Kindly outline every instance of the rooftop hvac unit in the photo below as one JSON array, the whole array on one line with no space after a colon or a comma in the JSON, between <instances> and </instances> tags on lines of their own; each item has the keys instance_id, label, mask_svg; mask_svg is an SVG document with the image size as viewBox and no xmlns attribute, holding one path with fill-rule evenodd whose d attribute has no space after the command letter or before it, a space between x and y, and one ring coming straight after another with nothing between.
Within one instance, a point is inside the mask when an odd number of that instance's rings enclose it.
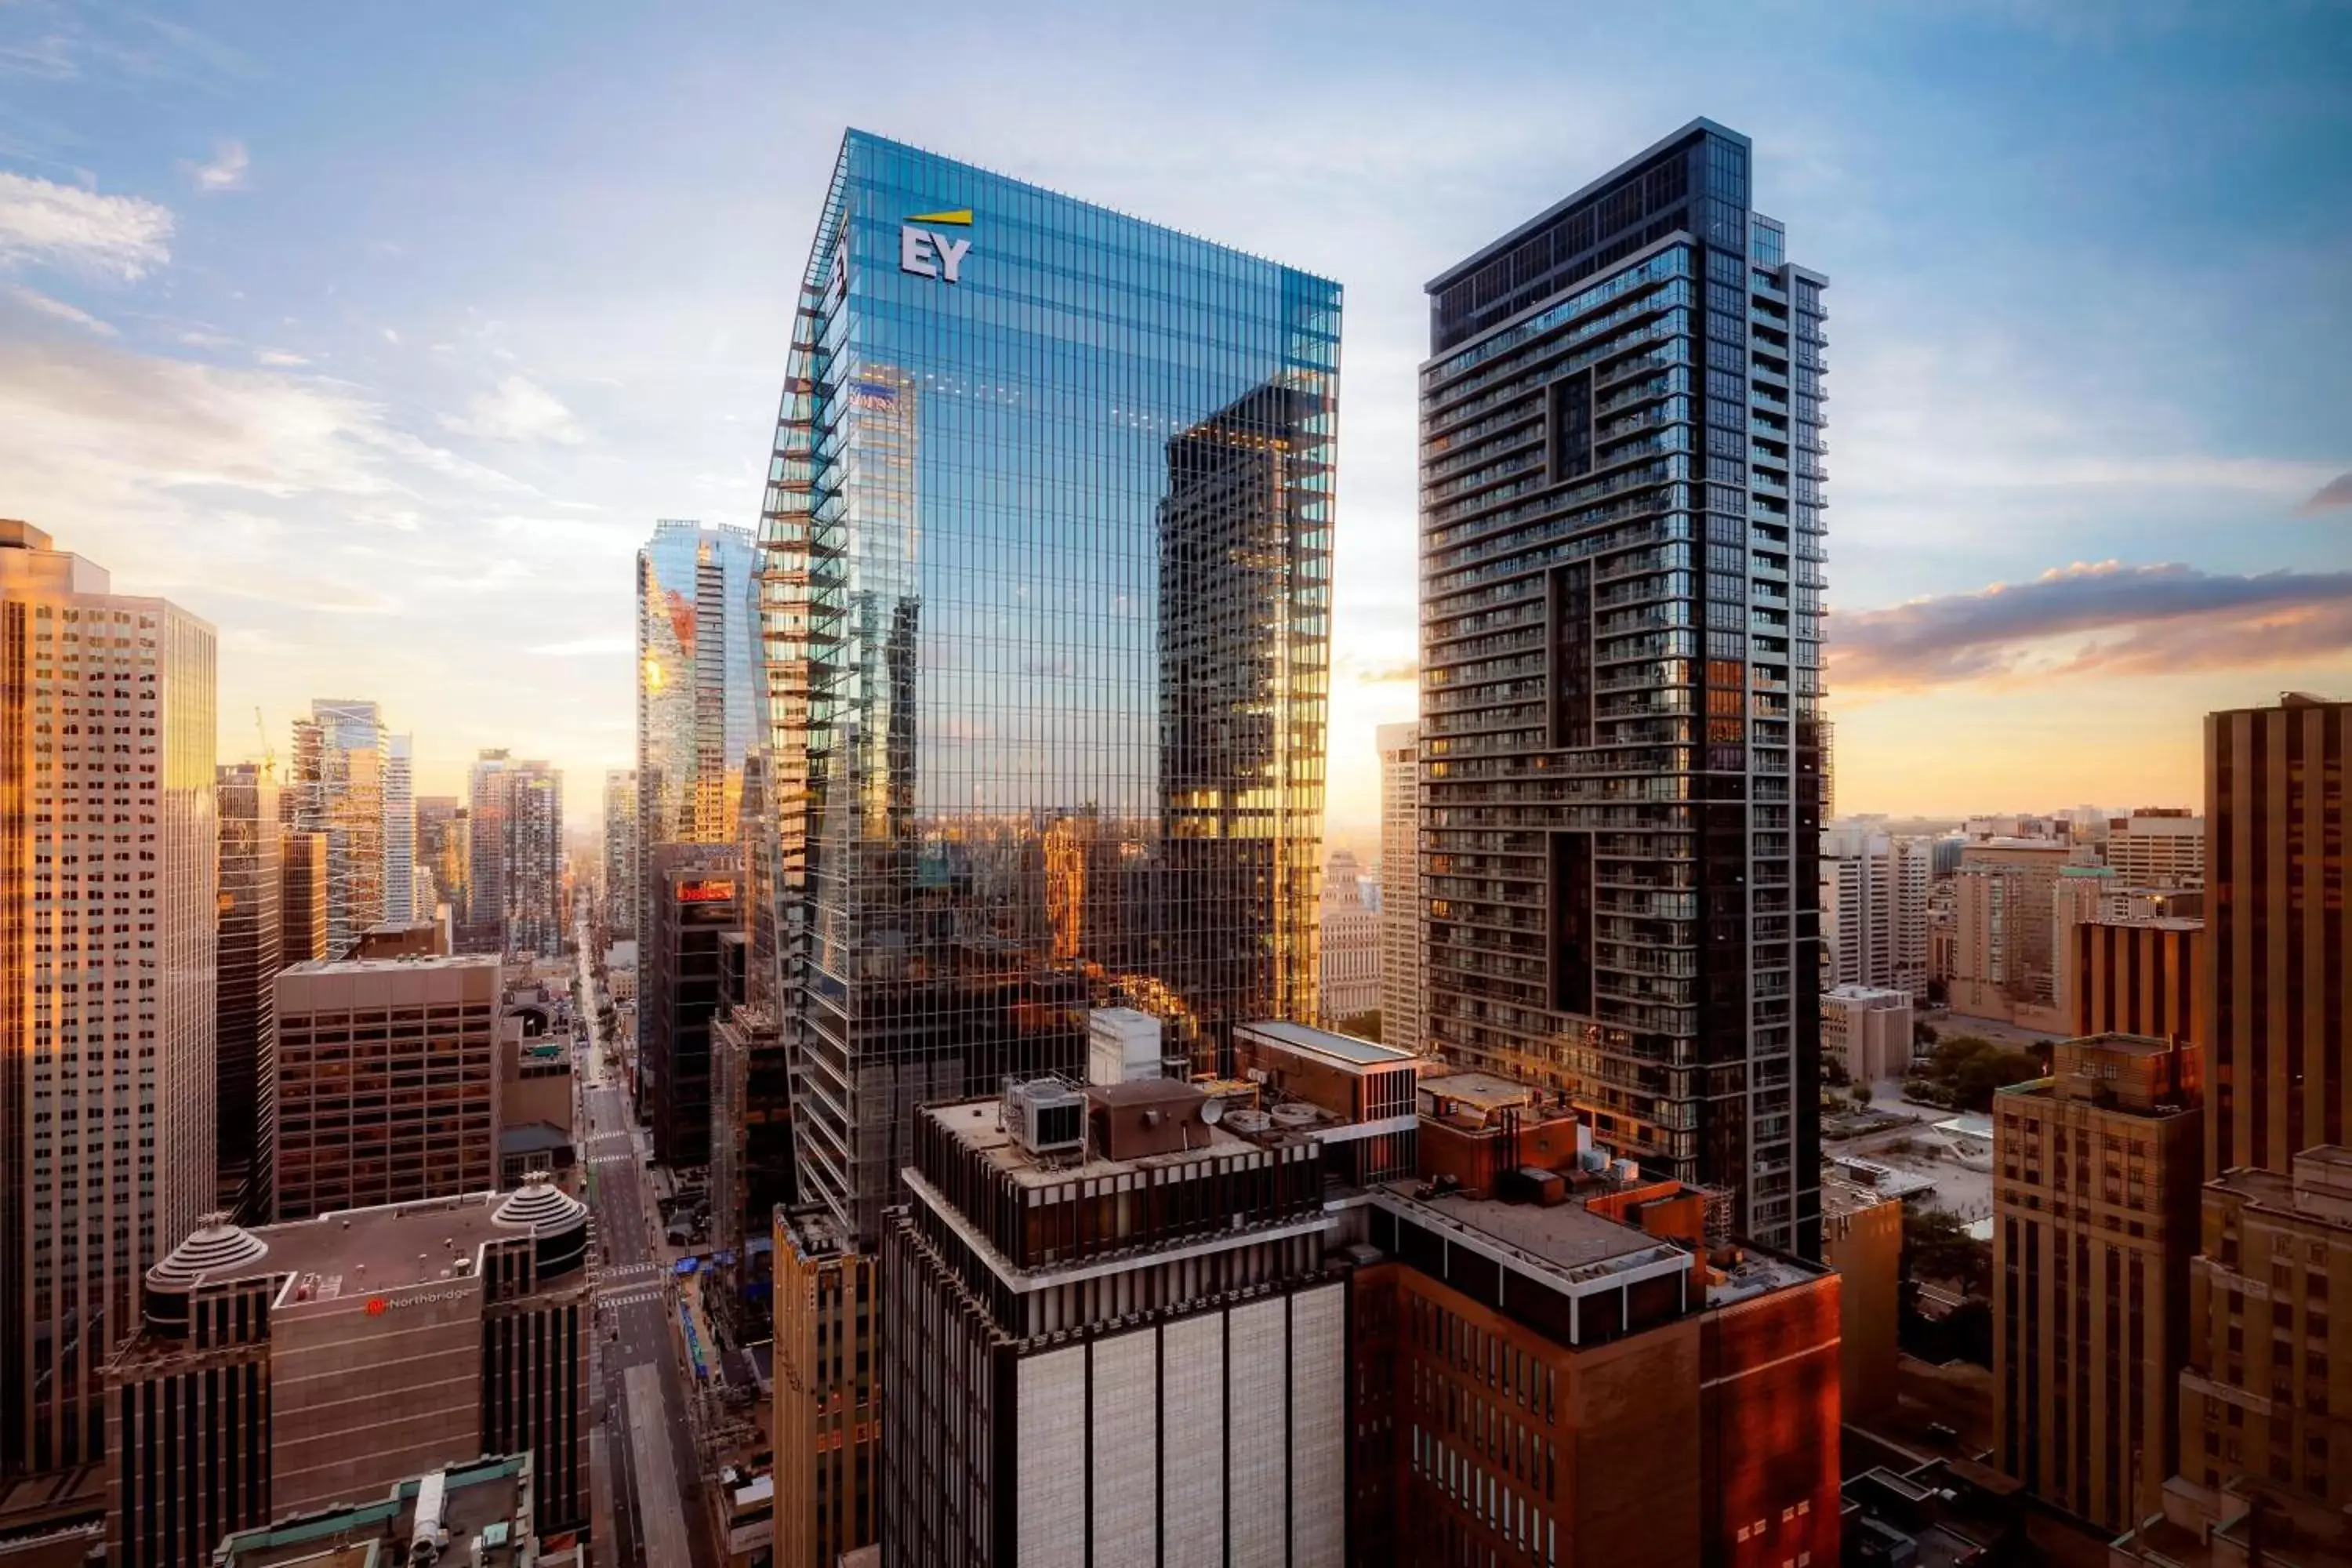
<instances>
[{"instance_id":1,"label":"rooftop hvac unit","mask_svg":"<svg viewBox=\"0 0 2352 1568\"><path fill-rule=\"evenodd\" d=\"M1010 1085L1005 1092L1005 1127L1024 1150L1034 1155L1077 1154L1083 1151L1086 1106L1085 1097L1059 1080L1048 1079Z\"/></svg>"}]
</instances>

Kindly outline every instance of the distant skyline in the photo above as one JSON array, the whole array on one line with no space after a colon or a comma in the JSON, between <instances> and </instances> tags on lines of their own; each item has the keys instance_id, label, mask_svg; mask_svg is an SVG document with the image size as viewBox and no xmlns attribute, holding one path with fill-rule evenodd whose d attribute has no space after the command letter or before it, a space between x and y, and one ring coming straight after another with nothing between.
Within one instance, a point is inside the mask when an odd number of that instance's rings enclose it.
<instances>
[{"instance_id":1,"label":"distant skyline","mask_svg":"<svg viewBox=\"0 0 2352 1568\"><path fill-rule=\"evenodd\" d=\"M415 738L418 794L457 794L477 750L499 745L563 768L571 821L597 817L604 770L632 759L632 553L661 516L754 525L802 255L844 126L855 123L1339 278L1346 284L1330 778L1333 827L1364 842L1378 816L1374 724L1412 715L1414 368L1425 353L1425 278L1699 113L1755 138L1757 206L1789 224L1830 289L1830 679L1841 809L1907 815L2197 802L2202 713L2298 689L2352 690L2352 175L2335 151L2352 142L2352 16L2342 6L2000 0L1928 7L1678 5L1626 16L1510 3L1429 26L1419 7L1286 7L1295 49L1232 50L1254 7L1132 14L1027 0L975 15L918 3L832 18L833 90L779 92L772 62L806 43L772 6L182 5L163 15L16 0L0 6L0 516L21 516L113 571L119 590L168 595L220 628L223 759L278 749L314 696L365 696Z\"/></svg>"}]
</instances>

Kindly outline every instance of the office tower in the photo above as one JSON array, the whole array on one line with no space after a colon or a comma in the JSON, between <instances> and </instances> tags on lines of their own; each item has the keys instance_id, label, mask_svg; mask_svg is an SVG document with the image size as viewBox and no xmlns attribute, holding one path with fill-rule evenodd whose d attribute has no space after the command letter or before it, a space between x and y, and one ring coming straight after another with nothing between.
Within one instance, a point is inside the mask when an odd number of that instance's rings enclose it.
<instances>
[{"instance_id":1,"label":"office tower","mask_svg":"<svg viewBox=\"0 0 2352 1568\"><path fill-rule=\"evenodd\" d=\"M325 958L328 954L329 856L327 834L288 828L282 829L279 839L281 869L279 963L283 965Z\"/></svg>"},{"instance_id":2,"label":"office tower","mask_svg":"<svg viewBox=\"0 0 2352 1568\"><path fill-rule=\"evenodd\" d=\"M1522 1190L1431 1193L1399 1181L1370 1189L1366 1208L1370 1255L1349 1279L1351 1563L1370 1568L1467 1563L1650 1564L1838 1563L1841 1279L1818 1264L1706 1239L1723 1195L1665 1179L1580 1177L1573 1193L1554 1164L1539 1184L1505 1163ZM1530 1106L1497 1104L1496 1079L1480 1071L1467 1097L1448 1099L1454 1079L1423 1080L1423 1104L1444 1098L1457 1129L1475 1121L1506 1162L1525 1151Z\"/></svg>"},{"instance_id":3,"label":"office tower","mask_svg":"<svg viewBox=\"0 0 2352 1568\"><path fill-rule=\"evenodd\" d=\"M2156 889L2200 889L2205 884L2206 823L2187 808L2137 808L2130 816L2109 820L2105 847L2106 864L2115 870L2120 887Z\"/></svg>"},{"instance_id":4,"label":"office tower","mask_svg":"<svg viewBox=\"0 0 2352 1568\"><path fill-rule=\"evenodd\" d=\"M604 863L602 901L604 926L614 941L634 939L639 916L639 801L636 771L614 769L605 773L604 797Z\"/></svg>"},{"instance_id":5,"label":"office tower","mask_svg":"<svg viewBox=\"0 0 2352 1568\"><path fill-rule=\"evenodd\" d=\"M650 1126L656 1159L665 1165L701 1165L710 1160L711 1025L726 1000L721 949L727 936L740 936L740 849L725 845L667 845L657 847L651 860L651 921L641 948L639 997L643 1110Z\"/></svg>"},{"instance_id":6,"label":"office tower","mask_svg":"<svg viewBox=\"0 0 2352 1568\"><path fill-rule=\"evenodd\" d=\"M225 1537L209 1559L210 1568L370 1568L415 1562L418 1542L432 1542L467 1568L583 1568L588 1549L573 1531L541 1537L536 1527L538 1478L532 1458L524 1454L477 1459L398 1482L379 1496L305 1512Z\"/></svg>"},{"instance_id":7,"label":"office tower","mask_svg":"<svg viewBox=\"0 0 2352 1568\"><path fill-rule=\"evenodd\" d=\"M497 1182L500 962L493 956L430 956L305 963L282 970L275 983L278 1016L275 1212L281 1222L330 1212L488 1189Z\"/></svg>"},{"instance_id":8,"label":"office tower","mask_svg":"<svg viewBox=\"0 0 2352 1568\"><path fill-rule=\"evenodd\" d=\"M1928 974L1927 936L1931 857L1927 839L1891 836L1863 825L1833 824L1822 833L1820 868L1821 926L1826 955L1825 978L1832 984L1903 989L1924 1003Z\"/></svg>"},{"instance_id":9,"label":"office tower","mask_svg":"<svg viewBox=\"0 0 2352 1568\"><path fill-rule=\"evenodd\" d=\"M200 1568L227 1533L385 1490L405 1479L443 1466L469 1467L483 1455L530 1455L535 1472L534 1522L544 1533L584 1528L589 1514L587 1362L593 1326L588 1214L583 1205L544 1184L504 1194L484 1191L246 1229L215 1219L194 1230L146 1276L142 1315L109 1367L110 1546L121 1568Z\"/></svg>"},{"instance_id":10,"label":"office tower","mask_svg":"<svg viewBox=\"0 0 2352 1568\"><path fill-rule=\"evenodd\" d=\"M1839 1274L1842 1419L1848 1424L1893 1410L1897 1403L1900 1268L1905 1205L1900 1199L1840 1178L1824 1178L1823 1264Z\"/></svg>"},{"instance_id":11,"label":"office tower","mask_svg":"<svg viewBox=\"0 0 2352 1568\"><path fill-rule=\"evenodd\" d=\"M1913 1054L1915 1016L1911 994L1906 990L1842 984L1824 989L1821 997L1820 1048L1822 1063L1840 1063L1849 1082L1866 1085L1907 1076Z\"/></svg>"},{"instance_id":12,"label":"office tower","mask_svg":"<svg viewBox=\"0 0 2352 1568\"><path fill-rule=\"evenodd\" d=\"M1995 1096L1995 1426L1999 1465L2042 1500L2114 1532L2151 1510L2177 1460L2179 1424L2174 1377L2188 1349L2189 1258L2197 1235L2200 1164L2200 1058L2194 1047L2109 1034L2063 1042L2055 1047L2051 1078L2002 1089Z\"/></svg>"},{"instance_id":13,"label":"office tower","mask_svg":"<svg viewBox=\"0 0 2352 1568\"><path fill-rule=\"evenodd\" d=\"M217 908L215 1205L248 1224L269 1220L275 1119L276 1027L275 977L281 965L283 868L278 787L267 769L243 763L216 769L218 856Z\"/></svg>"},{"instance_id":14,"label":"office tower","mask_svg":"<svg viewBox=\"0 0 2352 1568\"><path fill-rule=\"evenodd\" d=\"M22 521L0 521L0 963L8 977L0 1001L0 1480L89 1465L102 1455L101 1371L108 1348L135 1318L137 1278L215 1200L216 970L215 629L165 600L115 593L109 573Z\"/></svg>"},{"instance_id":15,"label":"office tower","mask_svg":"<svg viewBox=\"0 0 2352 1568\"><path fill-rule=\"evenodd\" d=\"M562 899L562 773L541 761L518 761L505 749L485 749L471 770L467 841L469 859L467 916L462 946L470 951L551 958L562 954L568 927Z\"/></svg>"},{"instance_id":16,"label":"office tower","mask_svg":"<svg viewBox=\"0 0 2352 1568\"><path fill-rule=\"evenodd\" d=\"M743 759L755 740L753 630L758 608L757 551L750 530L662 519L636 556L636 705L637 910L623 923L634 931L652 917L643 903L652 851L668 843L728 843L736 840Z\"/></svg>"},{"instance_id":17,"label":"office tower","mask_svg":"<svg viewBox=\"0 0 2352 1568\"><path fill-rule=\"evenodd\" d=\"M1347 1287L1324 1268L1323 1169L1312 1139L1260 1146L1216 1124L1202 1089L1171 1079L1074 1089L1049 1079L1009 1088L1003 1095L919 1110L909 1207L890 1211L884 1240L881 1515L891 1563L907 1565L1120 1563L1339 1564L1346 1538Z\"/></svg>"},{"instance_id":18,"label":"office tower","mask_svg":"<svg viewBox=\"0 0 2352 1568\"><path fill-rule=\"evenodd\" d=\"M795 1124L803 1193L866 1242L911 1149L908 1108L1082 1063L1087 1008L1128 1005L1163 1018L1171 1039L1202 1066L1219 1066L1235 1021L1310 1014L1328 660L1328 563L1339 291L1331 282L856 131L845 137L800 295L761 534L762 635L783 1004L803 1085ZM996 312L989 301L1023 295L1066 301L1053 311Z\"/></svg>"},{"instance_id":19,"label":"office tower","mask_svg":"<svg viewBox=\"0 0 2352 1568\"><path fill-rule=\"evenodd\" d=\"M2352 1142L2352 922L2342 915L2347 873L2347 757L2352 754L2352 705L2289 693L2277 707L2215 712L2206 717L2206 794L2210 1026L2202 1032L2210 1060L2205 1169L2210 1179L2243 1164L2287 1175L2293 1155L2314 1145Z\"/></svg>"},{"instance_id":20,"label":"office tower","mask_svg":"<svg viewBox=\"0 0 2352 1568\"><path fill-rule=\"evenodd\" d=\"M386 920L388 875L386 850L388 742L376 703L347 700L314 700L310 719L295 721L292 769L289 785L291 824L299 830L324 833L328 842L328 945L331 954L345 952L363 931Z\"/></svg>"},{"instance_id":21,"label":"office tower","mask_svg":"<svg viewBox=\"0 0 2352 1568\"><path fill-rule=\"evenodd\" d=\"M1380 1005L1380 916L1364 899L1354 854L1342 849L1331 855L1318 904L1318 1015L1328 1024L1374 1011Z\"/></svg>"},{"instance_id":22,"label":"office tower","mask_svg":"<svg viewBox=\"0 0 2352 1568\"><path fill-rule=\"evenodd\" d=\"M1420 889L1418 724L1381 724L1375 734L1381 759L1381 829L1380 875L1381 1004L1383 1043L1417 1052L1423 1047L1423 991L1425 969Z\"/></svg>"},{"instance_id":23,"label":"office tower","mask_svg":"<svg viewBox=\"0 0 2352 1568\"><path fill-rule=\"evenodd\" d=\"M2116 1033L2164 1039L2179 1036L2194 1045L2205 1045L2204 992L2207 982L2203 921L2157 918L2089 921L2074 926L2067 984L2073 1032L2079 1036Z\"/></svg>"},{"instance_id":24,"label":"office tower","mask_svg":"<svg viewBox=\"0 0 2352 1568\"><path fill-rule=\"evenodd\" d=\"M1955 1014L2058 1028L2055 896L2062 868L2080 863L2064 839L1998 837L1969 843L1957 873L1955 968L1948 999Z\"/></svg>"},{"instance_id":25,"label":"office tower","mask_svg":"<svg viewBox=\"0 0 2352 1568\"><path fill-rule=\"evenodd\" d=\"M774 1302L772 1461L774 1544L780 1563L835 1563L851 1550L877 1542L879 1526L876 1510L880 1489L877 1321L882 1303L878 1258L852 1247L829 1209L812 1205L773 1211Z\"/></svg>"},{"instance_id":26,"label":"office tower","mask_svg":"<svg viewBox=\"0 0 2352 1568\"><path fill-rule=\"evenodd\" d=\"M1570 1093L1601 1136L1658 1173L1732 1189L1741 1234L1810 1256L1819 1249L1817 1053L1824 279L1787 260L1781 226L1750 210L1748 140L1699 120L1439 275L1431 284L1431 357L1422 367L1422 851L1427 958L1425 1044L1465 1063L1531 1074Z\"/></svg>"},{"instance_id":27,"label":"office tower","mask_svg":"<svg viewBox=\"0 0 2352 1568\"><path fill-rule=\"evenodd\" d=\"M415 797L415 861L429 870L440 901L448 904L454 920L462 921L467 917L467 900L470 855L467 813L465 805L455 795L431 795ZM429 917L435 911L420 909L419 918Z\"/></svg>"},{"instance_id":28,"label":"office tower","mask_svg":"<svg viewBox=\"0 0 2352 1568\"><path fill-rule=\"evenodd\" d=\"M403 922L416 919L432 919L432 910L418 910L415 870L416 860L416 816L414 787L413 737L388 734L383 737L384 755L382 831L384 864L383 921Z\"/></svg>"}]
</instances>

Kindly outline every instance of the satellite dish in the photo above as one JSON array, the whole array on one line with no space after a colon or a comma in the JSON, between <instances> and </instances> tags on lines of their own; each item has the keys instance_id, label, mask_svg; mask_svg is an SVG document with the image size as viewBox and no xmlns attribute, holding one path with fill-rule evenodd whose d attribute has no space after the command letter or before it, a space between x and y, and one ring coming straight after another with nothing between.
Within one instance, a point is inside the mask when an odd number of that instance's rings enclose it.
<instances>
[{"instance_id":1,"label":"satellite dish","mask_svg":"<svg viewBox=\"0 0 2352 1568\"><path fill-rule=\"evenodd\" d=\"M1211 1098L1203 1100L1201 1109L1201 1119L1204 1124L1214 1126L1222 1120L1224 1109L1223 1100Z\"/></svg>"}]
</instances>

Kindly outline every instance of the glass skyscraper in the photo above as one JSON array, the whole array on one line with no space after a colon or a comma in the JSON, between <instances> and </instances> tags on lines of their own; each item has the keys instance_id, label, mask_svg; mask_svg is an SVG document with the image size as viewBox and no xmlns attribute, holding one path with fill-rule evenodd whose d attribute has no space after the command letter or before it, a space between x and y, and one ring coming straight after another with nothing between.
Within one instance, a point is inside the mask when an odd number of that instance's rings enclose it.
<instances>
[{"instance_id":1,"label":"glass skyscraper","mask_svg":"<svg viewBox=\"0 0 2352 1568\"><path fill-rule=\"evenodd\" d=\"M1751 211L1749 141L1699 120L1447 270L1429 285L1433 356L1421 369L1422 574L1421 863L1426 963L1425 1047L1550 1082L1570 1093L1604 1139L1663 1173L1729 1190L1741 1235L1811 1255L1818 1252L1818 907L1825 279L1787 260L1781 226Z\"/></svg>"},{"instance_id":2,"label":"glass skyscraper","mask_svg":"<svg viewBox=\"0 0 2352 1568\"><path fill-rule=\"evenodd\" d=\"M1341 290L1337 283L859 132L843 144L801 293L761 541L767 770L779 994L797 1062L794 1117L803 1188L860 1237L873 1237L919 1103L996 1087L1003 1073L1079 1069L1090 1007L1131 1005L1160 1017L1166 1050L1215 1064L1234 1023L1311 1010L1327 697L1332 482Z\"/></svg>"}]
</instances>

